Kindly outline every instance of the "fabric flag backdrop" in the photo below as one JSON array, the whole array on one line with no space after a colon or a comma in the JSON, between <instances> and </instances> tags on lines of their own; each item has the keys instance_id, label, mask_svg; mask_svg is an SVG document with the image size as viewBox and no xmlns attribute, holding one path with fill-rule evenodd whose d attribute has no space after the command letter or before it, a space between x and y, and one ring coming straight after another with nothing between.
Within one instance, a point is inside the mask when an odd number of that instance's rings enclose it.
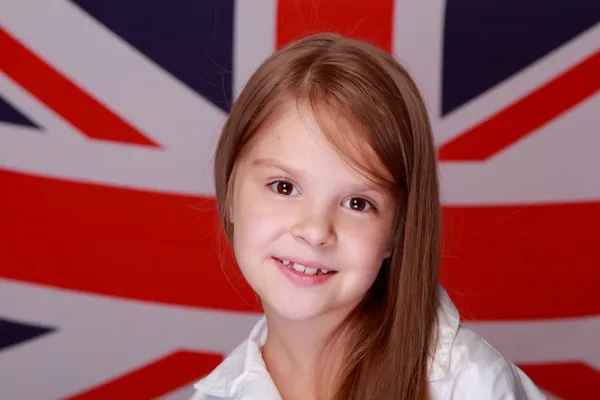
<instances>
[{"instance_id":1,"label":"fabric flag backdrop","mask_svg":"<svg viewBox=\"0 0 600 400\"><path fill-rule=\"evenodd\" d=\"M255 68L279 46L313 31L333 30L369 41L398 56L414 75L429 105L439 151L446 233L442 280L468 324L529 374L553 399L600 399L600 234L600 129L600 2L593 0L509 0L491 2L447 0L321 0L232 0L116 2L81 0L3 0L0 7L0 399L183 399L192 394L191 383L209 371L244 337L259 315L259 305L224 251L215 215L212 182L212 152L231 103Z\"/></svg>"}]
</instances>

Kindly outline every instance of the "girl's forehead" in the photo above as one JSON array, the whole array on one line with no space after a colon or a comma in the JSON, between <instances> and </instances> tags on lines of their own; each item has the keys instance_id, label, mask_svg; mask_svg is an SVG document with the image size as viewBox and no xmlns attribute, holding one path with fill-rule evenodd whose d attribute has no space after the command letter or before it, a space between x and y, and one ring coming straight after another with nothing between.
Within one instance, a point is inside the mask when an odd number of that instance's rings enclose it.
<instances>
[{"instance_id":1,"label":"girl's forehead","mask_svg":"<svg viewBox=\"0 0 600 400\"><path fill-rule=\"evenodd\" d=\"M334 150L342 142L346 143L363 141L363 146L365 145L361 129L333 112L326 110L320 111L317 116L311 106L304 101L294 101L288 100L279 106L272 114L258 131L255 138L257 144L283 147L299 145L300 144L318 146L328 151ZM344 153L350 150L345 148Z\"/></svg>"},{"instance_id":2,"label":"girl's forehead","mask_svg":"<svg viewBox=\"0 0 600 400\"><path fill-rule=\"evenodd\" d=\"M312 167L342 168L354 175L358 172L361 176L370 175L377 177L385 176L389 179L389 174L380 161L378 156L367 142L361 128L333 112L321 111L317 116L308 103L291 101L281 105L257 132L251 143L250 158L268 158L275 157L291 162L301 162ZM324 175L329 171L323 170Z\"/></svg>"},{"instance_id":3,"label":"girl's forehead","mask_svg":"<svg viewBox=\"0 0 600 400\"><path fill-rule=\"evenodd\" d=\"M350 148L340 152L332 138L332 129L335 125L334 141L356 141L355 137L358 135L355 128L347 124L342 129L342 124L335 124L332 118L328 115L321 115L317 118L312 110L302 103L298 104L293 103L278 110L256 133L252 153L258 156L270 155L274 154L280 157L286 157L291 159L308 158L323 160L325 158L331 161L339 161L345 157ZM354 159L359 154L351 154Z\"/></svg>"}]
</instances>

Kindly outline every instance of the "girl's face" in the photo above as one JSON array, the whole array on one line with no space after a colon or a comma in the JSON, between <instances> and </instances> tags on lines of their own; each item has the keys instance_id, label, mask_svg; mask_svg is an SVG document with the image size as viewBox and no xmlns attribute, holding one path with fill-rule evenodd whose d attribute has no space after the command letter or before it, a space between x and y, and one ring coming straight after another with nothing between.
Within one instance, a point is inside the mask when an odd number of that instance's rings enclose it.
<instances>
[{"instance_id":1,"label":"girl's face","mask_svg":"<svg viewBox=\"0 0 600 400\"><path fill-rule=\"evenodd\" d=\"M392 197L384 190L353 169L335 149L329 144L309 108L297 107L295 102L291 102L257 134L250 150L239 162L236 170L230 214L233 225L233 246L237 261L246 279L259 296L267 314L276 314L281 318L298 321L323 316L345 316L359 303L373 283L388 252L395 207ZM354 131L346 135L357 135Z\"/></svg>"}]
</instances>

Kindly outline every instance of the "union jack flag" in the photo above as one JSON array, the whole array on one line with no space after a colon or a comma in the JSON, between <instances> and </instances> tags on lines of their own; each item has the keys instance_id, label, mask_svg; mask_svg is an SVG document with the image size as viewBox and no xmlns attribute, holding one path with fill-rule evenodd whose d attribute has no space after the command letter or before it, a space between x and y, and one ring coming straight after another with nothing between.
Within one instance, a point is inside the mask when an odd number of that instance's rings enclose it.
<instances>
[{"instance_id":1,"label":"union jack flag","mask_svg":"<svg viewBox=\"0 0 600 400\"><path fill-rule=\"evenodd\" d=\"M0 3L0 282L0 399L178 399L192 396L192 383L210 370L243 339L260 314L259 304L235 268L219 233L212 188L212 152L230 105L256 67L275 49L306 34L321 30L332 30L369 41L396 55L415 77L428 104L439 150L446 241L443 250L442 281L470 326L526 371L551 399L600 398L600 297L600 178L600 135L600 3L594 1L505 0L501 2L396 0L366 1L231 0L118 2L83 0L6 0Z\"/></svg>"}]
</instances>

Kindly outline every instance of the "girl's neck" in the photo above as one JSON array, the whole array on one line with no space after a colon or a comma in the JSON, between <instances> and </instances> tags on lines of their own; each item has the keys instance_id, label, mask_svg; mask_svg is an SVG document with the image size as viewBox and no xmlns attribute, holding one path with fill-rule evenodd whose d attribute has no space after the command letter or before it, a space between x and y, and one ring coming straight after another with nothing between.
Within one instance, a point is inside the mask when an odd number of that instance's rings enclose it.
<instances>
[{"instance_id":1,"label":"girl's neck","mask_svg":"<svg viewBox=\"0 0 600 400\"><path fill-rule=\"evenodd\" d=\"M340 353L332 349L325 357L321 358L330 337L336 327L342 321L337 318L329 316L324 316L308 321L290 321L266 312L268 333L267 339L263 349L263 357L268 370L284 399L289 400L300 398L305 399L318 398L317 393L322 392L324 388L317 388L318 383L315 378L323 379L324 384L331 383Z\"/></svg>"}]
</instances>

